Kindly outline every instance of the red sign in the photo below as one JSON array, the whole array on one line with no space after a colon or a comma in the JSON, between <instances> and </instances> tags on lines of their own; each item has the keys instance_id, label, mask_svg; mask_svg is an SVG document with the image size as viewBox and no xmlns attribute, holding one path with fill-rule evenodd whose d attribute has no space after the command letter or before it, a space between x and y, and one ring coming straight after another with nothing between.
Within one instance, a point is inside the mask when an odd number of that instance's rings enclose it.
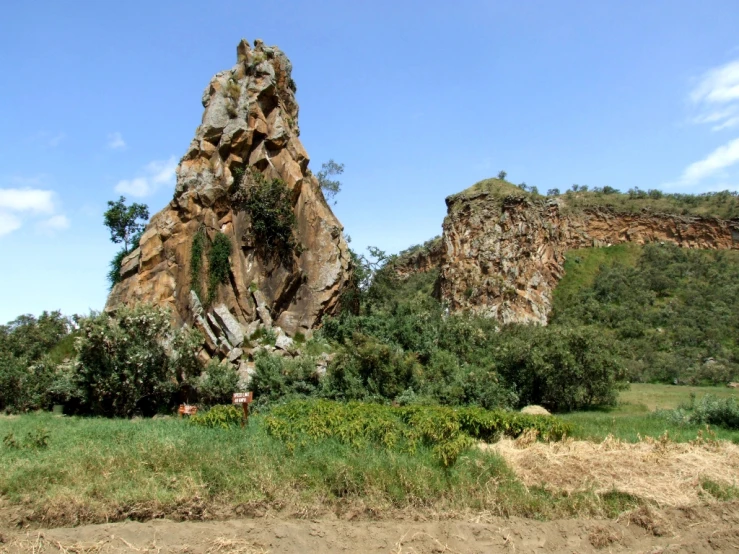
<instances>
[{"instance_id":1,"label":"red sign","mask_svg":"<svg viewBox=\"0 0 739 554\"><path fill-rule=\"evenodd\" d=\"M196 414L198 410L197 406L191 405L183 404L179 406L178 413L180 416L185 415L194 415Z\"/></svg>"},{"instance_id":2,"label":"red sign","mask_svg":"<svg viewBox=\"0 0 739 554\"><path fill-rule=\"evenodd\" d=\"M232 404L247 404L252 402L253 398L253 393L249 392L247 393L234 393L232 399Z\"/></svg>"}]
</instances>

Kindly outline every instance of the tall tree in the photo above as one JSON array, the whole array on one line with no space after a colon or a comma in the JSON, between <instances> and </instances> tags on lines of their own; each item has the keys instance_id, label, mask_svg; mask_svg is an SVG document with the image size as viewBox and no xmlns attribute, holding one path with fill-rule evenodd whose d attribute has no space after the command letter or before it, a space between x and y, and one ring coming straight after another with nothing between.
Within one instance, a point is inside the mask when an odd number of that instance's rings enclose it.
<instances>
[{"instance_id":1,"label":"tall tree","mask_svg":"<svg viewBox=\"0 0 739 554\"><path fill-rule=\"evenodd\" d=\"M322 169L316 174L320 186L326 198L331 199L335 197L341 190L341 181L330 179L331 176L339 175L343 173L345 164L337 163L332 159L327 162L322 164Z\"/></svg>"}]
</instances>

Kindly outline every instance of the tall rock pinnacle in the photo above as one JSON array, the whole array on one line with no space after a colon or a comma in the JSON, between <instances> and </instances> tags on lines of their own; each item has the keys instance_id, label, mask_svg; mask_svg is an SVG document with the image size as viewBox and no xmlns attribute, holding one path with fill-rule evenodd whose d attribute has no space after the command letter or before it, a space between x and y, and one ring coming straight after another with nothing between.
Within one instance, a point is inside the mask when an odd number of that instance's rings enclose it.
<instances>
[{"instance_id":1,"label":"tall rock pinnacle","mask_svg":"<svg viewBox=\"0 0 739 554\"><path fill-rule=\"evenodd\" d=\"M209 332L221 328L221 336L235 337L253 321L273 322L290 334L310 332L325 314L331 314L348 279L350 258L341 225L324 199L316 178L307 169L309 158L299 139L298 112L290 61L277 47L267 47L258 39L253 48L243 39L237 47L237 65L214 76L202 96L205 115L177 169L177 182L173 200L150 220L138 247L122 261L121 280L111 292L105 309L114 310L118 305L147 302L170 307L176 321L201 327L209 344ZM253 188L277 182L283 187L295 217L290 252L275 253L273 245L255 230L254 214L244 200ZM209 283L210 259L208 252L224 234L230 244L227 274L213 286Z\"/></svg>"}]
</instances>

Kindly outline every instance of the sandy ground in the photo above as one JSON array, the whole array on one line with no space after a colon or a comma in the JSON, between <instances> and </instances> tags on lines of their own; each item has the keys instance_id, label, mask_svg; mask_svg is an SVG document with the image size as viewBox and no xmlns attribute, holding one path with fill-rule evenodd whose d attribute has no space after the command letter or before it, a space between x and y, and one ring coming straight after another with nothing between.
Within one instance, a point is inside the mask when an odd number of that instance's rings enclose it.
<instances>
[{"instance_id":1,"label":"sandy ground","mask_svg":"<svg viewBox=\"0 0 739 554\"><path fill-rule=\"evenodd\" d=\"M502 518L480 515L463 519L418 522L409 520L351 521L329 518L314 520L267 518L204 522L175 522L167 520L154 520L146 523L128 522L43 530L1 530L0 552L118 553L123 552L164 553L347 553L425 553L560 552L576 553L597 552L692 553L713 552L739 552L739 502L709 504L685 509L672 508L659 512L643 509L623 516L616 521L577 519L544 522L519 518Z\"/></svg>"}]
</instances>

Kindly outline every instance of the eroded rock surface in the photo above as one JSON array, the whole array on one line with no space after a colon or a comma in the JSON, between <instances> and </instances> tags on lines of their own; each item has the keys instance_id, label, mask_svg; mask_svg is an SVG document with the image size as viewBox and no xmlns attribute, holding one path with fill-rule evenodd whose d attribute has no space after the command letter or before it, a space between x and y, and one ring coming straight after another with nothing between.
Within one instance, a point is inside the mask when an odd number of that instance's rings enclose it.
<instances>
[{"instance_id":1,"label":"eroded rock surface","mask_svg":"<svg viewBox=\"0 0 739 554\"><path fill-rule=\"evenodd\" d=\"M488 192L450 196L447 200L448 213L443 225L443 244L440 265L440 287L442 300L454 311L468 310L475 313L495 318L504 323L533 323L546 324L551 307L553 290L564 273L565 251L577 248L606 246L626 242L642 244L653 242L671 243L688 248L713 249L739 249L739 222L708 218L646 213L619 213L606 209L587 210L567 212L562 200L534 200L529 197L511 195L502 197Z\"/></svg>"},{"instance_id":2,"label":"eroded rock surface","mask_svg":"<svg viewBox=\"0 0 739 554\"><path fill-rule=\"evenodd\" d=\"M290 62L280 50L256 40L253 48L244 40L237 46L237 65L214 76L201 98L205 111L195 136L177 169L177 184L172 202L152 218L140 240L140 247L125 258L121 272L122 281L112 289L105 309L114 310L118 305L146 302L169 307L178 323L189 323L203 331L208 351L229 354L260 324L280 326L288 335L309 334L324 315L332 313L348 277L350 259L341 226L324 199L317 182L308 169L309 158L299 139L298 112ZM299 245L287 260L270 254L256 241L249 213L234 202L234 189L256 169L268 180L280 178L290 190L296 217L295 242ZM219 231L229 237L232 246L228 282L220 285L210 302L192 293L191 263L193 239L198 230L204 231L209 245ZM207 275L207 256L203 256L203 274ZM201 290L207 289L207 280L202 278Z\"/></svg>"}]
</instances>

